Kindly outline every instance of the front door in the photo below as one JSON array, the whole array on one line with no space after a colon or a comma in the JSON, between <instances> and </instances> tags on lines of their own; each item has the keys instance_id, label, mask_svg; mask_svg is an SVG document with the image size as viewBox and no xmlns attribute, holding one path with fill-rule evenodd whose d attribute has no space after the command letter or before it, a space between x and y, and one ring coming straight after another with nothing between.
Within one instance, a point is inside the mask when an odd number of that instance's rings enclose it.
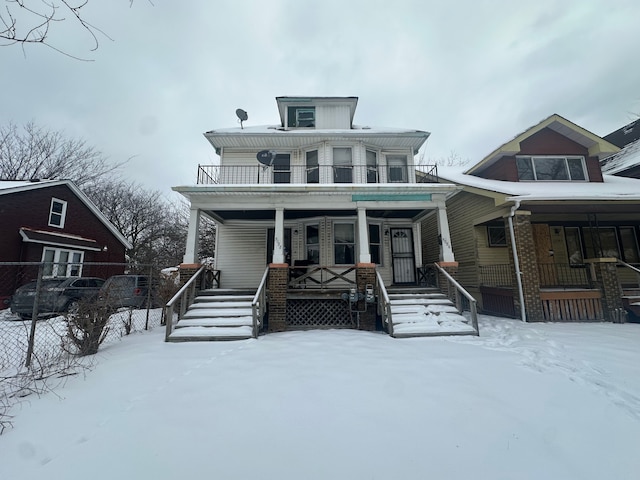
<instances>
[{"instance_id":1,"label":"front door","mask_svg":"<svg viewBox=\"0 0 640 480\"><path fill-rule=\"evenodd\" d=\"M393 228L390 230L391 236L393 279L393 284L415 284L415 264L413 247L412 228Z\"/></svg>"}]
</instances>

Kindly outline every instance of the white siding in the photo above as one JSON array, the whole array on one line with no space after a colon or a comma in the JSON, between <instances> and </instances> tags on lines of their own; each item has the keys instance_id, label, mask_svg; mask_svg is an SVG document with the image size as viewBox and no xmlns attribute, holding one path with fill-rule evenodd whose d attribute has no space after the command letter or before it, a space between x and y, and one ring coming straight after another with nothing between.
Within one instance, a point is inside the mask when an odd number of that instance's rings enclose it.
<instances>
[{"instance_id":1,"label":"white siding","mask_svg":"<svg viewBox=\"0 0 640 480\"><path fill-rule=\"evenodd\" d=\"M216 253L217 267L221 272L221 288L257 288L266 267L266 232L269 225L263 224L238 223L232 224L218 225L218 249Z\"/></svg>"},{"instance_id":2,"label":"white siding","mask_svg":"<svg viewBox=\"0 0 640 480\"><path fill-rule=\"evenodd\" d=\"M316 129L351 129L350 120L350 107L347 105L318 105L316 108Z\"/></svg>"}]
</instances>

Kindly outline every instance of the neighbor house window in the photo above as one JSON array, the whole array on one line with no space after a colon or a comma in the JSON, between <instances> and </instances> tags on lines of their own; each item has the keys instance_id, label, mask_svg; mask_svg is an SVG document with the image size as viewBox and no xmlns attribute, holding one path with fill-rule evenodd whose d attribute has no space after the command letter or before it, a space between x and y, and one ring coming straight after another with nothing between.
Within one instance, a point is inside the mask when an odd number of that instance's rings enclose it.
<instances>
[{"instance_id":1,"label":"neighbor house window","mask_svg":"<svg viewBox=\"0 0 640 480\"><path fill-rule=\"evenodd\" d=\"M487 229L488 238L488 242L489 246L494 247L505 247L507 244L506 236L506 232L504 226L488 226Z\"/></svg>"},{"instance_id":2,"label":"neighbor house window","mask_svg":"<svg viewBox=\"0 0 640 480\"><path fill-rule=\"evenodd\" d=\"M315 127L315 106L290 106L287 111L288 113L288 119L287 126L295 128L307 127Z\"/></svg>"},{"instance_id":3,"label":"neighbor house window","mask_svg":"<svg viewBox=\"0 0 640 480\"><path fill-rule=\"evenodd\" d=\"M407 156L400 156L394 155L392 156L387 156L388 172L388 182L393 183L405 183L408 181L407 168Z\"/></svg>"},{"instance_id":4,"label":"neighbor house window","mask_svg":"<svg viewBox=\"0 0 640 480\"><path fill-rule=\"evenodd\" d=\"M344 264L353 265L355 256L355 231L354 224L350 223L335 223L333 235L334 237L334 264L339 265Z\"/></svg>"},{"instance_id":5,"label":"neighbor house window","mask_svg":"<svg viewBox=\"0 0 640 480\"><path fill-rule=\"evenodd\" d=\"M367 150L366 153L366 165L367 179L367 183L378 183L378 165L377 154L375 151Z\"/></svg>"},{"instance_id":6,"label":"neighbor house window","mask_svg":"<svg viewBox=\"0 0 640 480\"><path fill-rule=\"evenodd\" d=\"M63 228L65 222L67 206L67 202L65 201L54 198L52 198L50 209L49 220L48 225L56 227Z\"/></svg>"},{"instance_id":7,"label":"neighbor house window","mask_svg":"<svg viewBox=\"0 0 640 480\"><path fill-rule=\"evenodd\" d=\"M273 165L273 183L290 183L291 172L290 161L290 154L277 154L274 160Z\"/></svg>"},{"instance_id":8,"label":"neighbor house window","mask_svg":"<svg viewBox=\"0 0 640 480\"><path fill-rule=\"evenodd\" d=\"M352 183L352 152L351 148L338 147L340 148L333 148L334 183Z\"/></svg>"},{"instance_id":9,"label":"neighbor house window","mask_svg":"<svg viewBox=\"0 0 640 480\"><path fill-rule=\"evenodd\" d=\"M84 253L81 251L77 251L44 247L42 260L44 263L43 275L47 277L72 277L81 276L82 270L82 265Z\"/></svg>"},{"instance_id":10,"label":"neighbor house window","mask_svg":"<svg viewBox=\"0 0 640 480\"><path fill-rule=\"evenodd\" d=\"M319 227L317 223L312 225L307 225L305 234L306 250L306 260L308 260L314 264L320 264L320 250L319 231Z\"/></svg>"},{"instance_id":11,"label":"neighbor house window","mask_svg":"<svg viewBox=\"0 0 640 480\"><path fill-rule=\"evenodd\" d=\"M380 231L381 229L379 224L369 224L369 247L371 258L371 262L378 265L382 264L381 259L381 236Z\"/></svg>"},{"instance_id":12,"label":"neighbor house window","mask_svg":"<svg viewBox=\"0 0 640 480\"><path fill-rule=\"evenodd\" d=\"M583 157L579 156L569 157L536 156L523 156L516 158L516 162L519 180L524 181L584 181L587 179L586 168Z\"/></svg>"},{"instance_id":13,"label":"neighbor house window","mask_svg":"<svg viewBox=\"0 0 640 480\"><path fill-rule=\"evenodd\" d=\"M318 154L318 150L311 151L306 151L306 183L319 183L319 171Z\"/></svg>"}]
</instances>

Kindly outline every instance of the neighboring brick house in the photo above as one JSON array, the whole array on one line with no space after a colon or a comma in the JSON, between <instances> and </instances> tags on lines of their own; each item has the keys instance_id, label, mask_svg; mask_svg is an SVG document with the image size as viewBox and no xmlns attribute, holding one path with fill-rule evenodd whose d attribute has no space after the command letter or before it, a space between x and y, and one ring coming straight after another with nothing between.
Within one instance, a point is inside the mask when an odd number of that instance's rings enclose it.
<instances>
[{"instance_id":1,"label":"neighboring brick house","mask_svg":"<svg viewBox=\"0 0 640 480\"><path fill-rule=\"evenodd\" d=\"M92 266L88 269L85 264L98 262L121 263L125 262L125 250L132 247L126 239L73 182L66 180L46 180L42 181L0 181L0 218L3 226L0 232L0 262L46 262L43 273L45 277L96 276L104 278L123 271L123 267ZM5 264L0 271L0 306L5 306L4 302L18 286L34 278L37 274L37 268Z\"/></svg>"},{"instance_id":2,"label":"neighboring brick house","mask_svg":"<svg viewBox=\"0 0 640 480\"><path fill-rule=\"evenodd\" d=\"M552 115L504 144L464 172L459 169L439 169L440 178L464 187L446 201L454 256L459 263L458 279L477 299L484 312L524 318L529 321L621 320L624 289L640 289L637 272L631 268L640 266L640 180L601 174L599 161L618 152L618 147L558 115ZM427 242L423 256L425 262L436 260ZM423 224L423 239L433 227L427 219Z\"/></svg>"},{"instance_id":3,"label":"neighboring brick house","mask_svg":"<svg viewBox=\"0 0 640 480\"><path fill-rule=\"evenodd\" d=\"M640 120L636 120L605 136L604 138L622 149L620 151L602 160L601 163L603 173L619 176L636 178L640 178Z\"/></svg>"}]
</instances>

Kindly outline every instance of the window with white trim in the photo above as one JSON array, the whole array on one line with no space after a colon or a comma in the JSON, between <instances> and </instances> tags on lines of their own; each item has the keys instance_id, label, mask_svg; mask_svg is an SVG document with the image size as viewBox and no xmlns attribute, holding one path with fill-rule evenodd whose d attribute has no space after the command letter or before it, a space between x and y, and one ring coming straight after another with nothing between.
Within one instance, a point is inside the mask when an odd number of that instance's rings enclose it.
<instances>
[{"instance_id":1,"label":"window with white trim","mask_svg":"<svg viewBox=\"0 0 640 480\"><path fill-rule=\"evenodd\" d=\"M378 167L377 152L370 150L366 150L366 173L367 183L378 183Z\"/></svg>"},{"instance_id":2,"label":"window with white trim","mask_svg":"<svg viewBox=\"0 0 640 480\"><path fill-rule=\"evenodd\" d=\"M315 127L315 106L289 106L287 112L288 121L286 126L294 128L301 128L305 127L308 128Z\"/></svg>"},{"instance_id":3,"label":"window with white trim","mask_svg":"<svg viewBox=\"0 0 640 480\"><path fill-rule=\"evenodd\" d=\"M381 245L382 241L381 232L381 226L378 224L368 224L369 234L369 249L371 257L371 262L378 265L382 265L381 256L381 252L382 250Z\"/></svg>"},{"instance_id":4,"label":"window with white trim","mask_svg":"<svg viewBox=\"0 0 640 480\"><path fill-rule=\"evenodd\" d=\"M587 181L586 167L584 157L580 156L517 156L516 163L519 181Z\"/></svg>"},{"instance_id":5,"label":"window with white trim","mask_svg":"<svg viewBox=\"0 0 640 480\"><path fill-rule=\"evenodd\" d=\"M42 259L44 263L43 277L77 277L82 275L82 265L84 256L84 252L57 248L44 247Z\"/></svg>"},{"instance_id":6,"label":"window with white trim","mask_svg":"<svg viewBox=\"0 0 640 480\"><path fill-rule=\"evenodd\" d=\"M334 183L352 183L352 149L349 147L334 147L333 152Z\"/></svg>"},{"instance_id":7,"label":"window with white trim","mask_svg":"<svg viewBox=\"0 0 640 480\"><path fill-rule=\"evenodd\" d=\"M388 183L407 183L408 179L407 162L407 157L404 155L387 155L388 173Z\"/></svg>"},{"instance_id":8,"label":"window with white trim","mask_svg":"<svg viewBox=\"0 0 640 480\"><path fill-rule=\"evenodd\" d=\"M355 225L352 223L334 223L333 227L334 247L334 263L337 265L353 265L355 260Z\"/></svg>"},{"instance_id":9,"label":"window with white trim","mask_svg":"<svg viewBox=\"0 0 640 480\"><path fill-rule=\"evenodd\" d=\"M67 207L67 202L56 198L52 198L50 208L48 225L54 227L63 228L65 223Z\"/></svg>"},{"instance_id":10,"label":"window with white trim","mask_svg":"<svg viewBox=\"0 0 640 480\"><path fill-rule=\"evenodd\" d=\"M306 183L319 183L319 171L318 154L318 150L312 150L306 152Z\"/></svg>"},{"instance_id":11,"label":"window with white trim","mask_svg":"<svg viewBox=\"0 0 640 480\"><path fill-rule=\"evenodd\" d=\"M305 238L306 256L306 260L307 260L314 264L320 264L320 247L319 224L310 224L305 226Z\"/></svg>"}]
</instances>

